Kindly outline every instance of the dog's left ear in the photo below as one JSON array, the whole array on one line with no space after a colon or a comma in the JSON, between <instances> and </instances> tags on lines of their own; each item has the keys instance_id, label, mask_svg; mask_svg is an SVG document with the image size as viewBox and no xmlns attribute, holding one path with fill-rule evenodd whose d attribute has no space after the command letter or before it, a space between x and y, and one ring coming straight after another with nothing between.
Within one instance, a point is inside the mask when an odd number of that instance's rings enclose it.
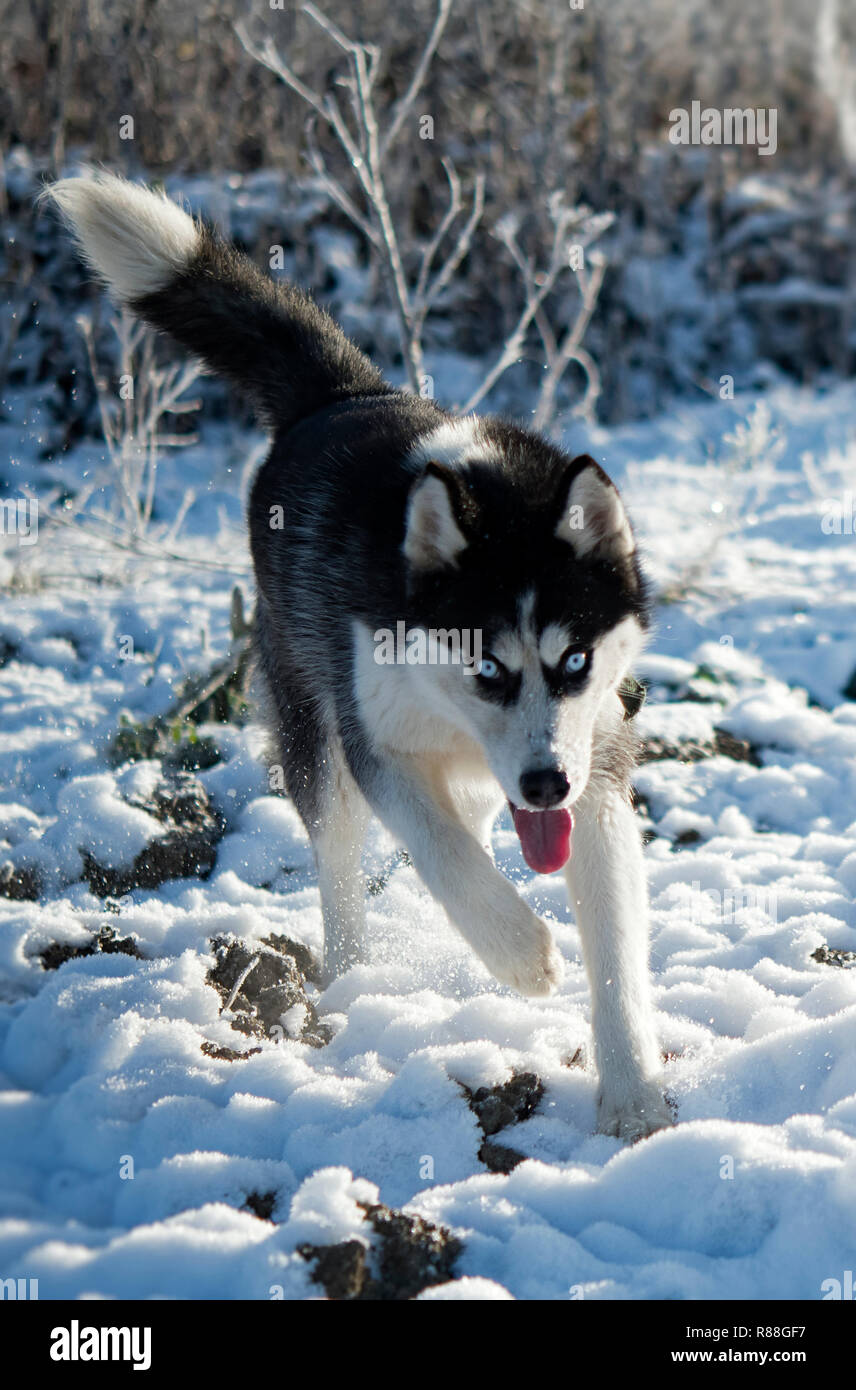
<instances>
[{"instance_id":1,"label":"dog's left ear","mask_svg":"<svg viewBox=\"0 0 856 1390\"><path fill-rule=\"evenodd\" d=\"M457 566L459 556L468 544L464 528L473 518L474 505L461 478L451 469L430 461L422 476L413 486L408 503L403 551L411 567L422 572Z\"/></svg>"},{"instance_id":2,"label":"dog's left ear","mask_svg":"<svg viewBox=\"0 0 856 1390\"><path fill-rule=\"evenodd\" d=\"M635 551L635 542L628 518L616 488L606 474L590 456L584 454L574 459L566 472L559 490L558 501L560 512L554 534L557 538L569 542L579 557L591 556L616 563L628 560Z\"/></svg>"}]
</instances>

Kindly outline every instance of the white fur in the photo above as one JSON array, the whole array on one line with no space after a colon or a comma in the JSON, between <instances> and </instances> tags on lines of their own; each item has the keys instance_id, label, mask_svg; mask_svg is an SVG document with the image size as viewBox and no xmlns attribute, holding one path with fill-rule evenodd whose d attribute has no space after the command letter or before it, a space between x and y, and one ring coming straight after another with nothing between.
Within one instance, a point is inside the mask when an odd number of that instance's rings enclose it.
<instances>
[{"instance_id":1,"label":"white fur","mask_svg":"<svg viewBox=\"0 0 856 1390\"><path fill-rule=\"evenodd\" d=\"M639 835L631 806L615 792L591 788L576 807L572 857L564 869L571 903L574 909L592 996L592 1024L600 1083L598 1102L598 1130L631 1142L673 1123L659 1081L661 1065L649 984L647 890Z\"/></svg>"},{"instance_id":2,"label":"white fur","mask_svg":"<svg viewBox=\"0 0 856 1390\"><path fill-rule=\"evenodd\" d=\"M354 624L355 694L361 721L383 765L383 780L372 799L372 811L409 851L423 882L494 976L525 994L545 994L556 986L564 969L549 932L491 861L489 831L506 795L515 800L520 773L536 758L554 757L569 775L575 822L572 856L565 870L570 902L574 909L592 994L592 1022L599 1075L598 1129L632 1142L673 1122L660 1087L660 1061L648 975L647 894L639 834L631 807L606 778L589 776L592 743L623 716L614 689L643 645L637 620L628 618L596 643L592 677L580 695L562 702L547 698L530 594L521 600L514 640L522 655L523 695L509 711L477 698L460 669L447 666L378 666L371 632L361 624ZM318 852L324 914L336 935L327 962L359 959L359 908L343 886L353 860L353 840L340 817ZM540 635L552 650L568 637L556 627ZM352 828L362 817L349 811Z\"/></svg>"},{"instance_id":3,"label":"white fur","mask_svg":"<svg viewBox=\"0 0 856 1390\"><path fill-rule=\"evenodd\" d=\"M635 547L631 527L617 490L594 469L590 466L584 468L574 479L569 490L566 508L556 528L555 536L570 543L581 558L599 548L616 559L630 557ZM583 524L580 528L575 523L581 511Z\"/></svg>"},{"instance_id":4,"label":"white fur","mask_svg":"<svg viewBox=\"0 0 856 1390\"><path fill-rule=\"evenodd\" d=\"M329 982L363 959L365 927L365 885L361 865L361 856L365 832L372 813L348 770L343 756L338 752L329 759L331 775L327 813L313 838L322 908L324 932L324 975Z\"/></svg>"},{"instance_id":5,"label":"white fur","mask_svg":"<svg viewBox=\"0 0 856 1390\"><path fill-rule=\"evenodd\" d=\"M553 699L544 679L538 640L531 619L531 596L526 595L520 605L519 624L494 643L497 656L522 675L521 697L509 708L480 699L460 665L380 665L375 662L373 636L365 625L354 623L355 692L361 720L378 748L415 755L440 753L445 749L457 757L465 746L480 748L505 798L519 805L524 804L520 787L521 775L532 768L555 765L565 771L570 787L563 805L573 805L589 782L592 748L599 717L614 698L615 689L642 649L643 635L636 618L628 617L598 640L592 656L592 675L582 691L569 700Z\"/></svg>"},{"instance_id":6,"label":"white fur","mask_svg":"<svg viewBox=\"0 0 856 1390\"><path fill-rule=\"evenodd\" d=\"M542 662L549 667L557 666L563 655L573 644L573 635L561 624L551 623L546 626L541 635L539 645L539 655Z\"/></svg>"},{"instance_id":7,"label":"white fur","mask_svg":"<svg viewBox=\"0 0 856 1390\"><path fill-rule=\"evenodd\" d=\"M408 504L404 553L409 563L416 569L431 569L441 565L456 564L457 556L466 548L467 542L458 526L452 511L448 489L442 480L430 472L414 488Z\"/></svg>"},{"instance_id":8,"label":"white fur","mask_svg":"<svg viewBox=\"0 0 856 1390\"><path fill-rule=\"evenodd\" d=\"M111 289L119 302L129 302L163 288L188 261L197 250L199 233L191 217L164 195L105 173L90 173L83 177L60 180L46 190L68 222L86 260Z\"/></svg>"},{"instance_id":9,"label":"white fur","mask_svg":"<svg viewBox=\"0 0 856 1390\"><path fill-rule=\"evenodd\" d=\"M415 757L388 753L384 766L384 780L375 808L384 825L409 850L419 876L496 979L530 996L550 993L562 979L563 965L549 931L495 865L480 841L488 819L494 817L503 798L485 784L478 827L471 825L475 809L470 798L463 807L455 798L454 783L463 782L472 787L489 781L488 769L475 750L475 764L459 763L448 755Z\"/></svg>"},{"instance_id":10,"label":"white fur","mask_svg":"<svg viewBox=\"0 0 856 1390\"><path fill-rule=\"evenodd\" d=\"M494 640L492 652L509 671L516 673L521 671L527 658L533 650L536 638L534 623L535 593L528 590L519 600L517 625L503 632Z\"/></svg>"},{"instance_id":11,"label":"white fur","mask_svg":"<svg viewBox=\"0 0 856 1390\"><path fill-rule=\"evenodd\" d=\"M522 677L520 697L509 709L482 701L472 711L479 742L487 751L492 769L509 800L521 806L520 776L528 770L548 766L560 768L568 778L569 790L564 805L572 805L582 794L589 780L593 742L598 718L625 672L631 667L642 647L642 634L637 620L630 616L600 638L593 648L591 676L581 691L565 701L553 698L545 681L540 646L535 632L523 626L494 643L497 655Z\"/></svg>"},{"instance_id":12,"label":"white fur","mask_svg":"<svg viewBox=\"0 0 856 1390\"><path fill-rule=\"evenodd\" d=\"M355 690L362 723L384 761L384 788L372 808L385 826L407 848L424 883L496 978L526 994L547 994L561 978L562 966L549 932L494 865L486 844L492 823L505 799L463 712L443 687L470 679L458 668L439 666L379 666L374 662L372 634L355 622Z\"/></svg>"},{"instance_id":13,"label":"white fur","mask_svg":"<svg viewBox=\"0 0 856 1390\"><path fill-rule=\"evenodd\" d=\"M373 635L366 625L355 620L353 626L355 695L361 721L376 747L411 754L437 754L445 748L475 742L475 733L446 692L446 681L433 679L438 672L452 673L454 683L463 676L459 668L432 666L383 665L376 663Z\"/></svg>"},{"instance_id":14,"label":"white fur","mask_svg":"<svg viewBox=\"0 0 856 1390\"><path fill-rule=\"evenodd\" d=\"M526 645L522 634L516 629L509 629L499 634L493 642L490 654L497 657L504 667L509 671L516 674L522 669L526 656Z\"/></svg>"},{"instance_id":15,"label":"white fur","mask_svg":"<svg viewBox=\"0 0 856 1390\"><path fill-rule=\"evenodd\" d=\"M488 445L481 435L481 422L477 416L467 416L448 420L418 440L409 454L410 462L422 468L431 461L450 467L458 466L478 460L494 461L499 458L498 450Z\"/></svg>"}]
</instances>

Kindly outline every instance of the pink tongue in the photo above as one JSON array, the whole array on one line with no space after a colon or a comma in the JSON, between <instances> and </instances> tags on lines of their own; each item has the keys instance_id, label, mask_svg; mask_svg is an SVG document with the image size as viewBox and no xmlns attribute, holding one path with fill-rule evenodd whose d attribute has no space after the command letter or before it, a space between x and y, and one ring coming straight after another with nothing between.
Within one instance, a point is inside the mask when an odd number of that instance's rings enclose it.
<instances>
[{"instance_id":1,"label":"pink tongue","mask_svg":"<svg viewBox=\"0 0 856 1390\"><path fill-rule=\"evenodd\" d=\"M511 805L511 810L514 824L527 865L536 872L546 874L554 872L563 866L570 857L573 822L571 812L565 809L531 812Z\"/></svg>"}]
</instances>

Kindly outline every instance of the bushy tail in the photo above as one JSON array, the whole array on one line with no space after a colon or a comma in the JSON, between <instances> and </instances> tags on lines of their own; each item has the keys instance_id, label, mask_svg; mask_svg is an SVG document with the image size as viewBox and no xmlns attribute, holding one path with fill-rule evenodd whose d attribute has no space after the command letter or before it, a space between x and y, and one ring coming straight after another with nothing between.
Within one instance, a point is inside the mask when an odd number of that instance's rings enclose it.
<instances>
[{"instance_id":1,"label":"bushy tail","mask_svg":"<svg viewBox=\"0 0 856 1390\"><path fill-rule=\"evenodd\" d=\"M69 224L85 258L122 305L202 359L210 369L232 381L250 399L261 418L272 427L285 428L326 405L354 395L383 393L390 389L379 372L310 297L291 285L277 284L259 272L250 260L161 194L108 174L93 173L56 182L46 190Z\"/></svg>"}]
</instances>

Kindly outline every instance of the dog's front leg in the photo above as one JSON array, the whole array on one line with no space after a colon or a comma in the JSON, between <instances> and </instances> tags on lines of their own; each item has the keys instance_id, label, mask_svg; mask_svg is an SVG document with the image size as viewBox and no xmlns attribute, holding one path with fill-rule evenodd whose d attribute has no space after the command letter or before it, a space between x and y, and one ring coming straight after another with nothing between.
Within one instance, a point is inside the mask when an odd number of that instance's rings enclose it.
<instances>
[{"instance_id":1,"label":"dog's front leg","mask_svg":"<svg viewBox=\"0 0 856 1390\"><path fill-rule=\"evenodd\" d=\"M571 904L574 909L591 991L595 1060L599 1072L598 1131L632 1141L673 1123L660 1084L661 1060L655 1029L649 982L647 889L640 838L631 805L617 790L588 791L575 808L573 854L565 870Z\"/></svg>"},{"instance_id":2,"label":"dog's front leg","mask_svg":"<svg viewBox=\"0 0 856 1390\"><path fill-rule=\"evenodd\" d=\"M562 961L547 927L529 908L458 815L441 776L434 778L430 767L417 758L389 755L377 764L362 788L376 815L409 852L419 876L494 976L527 996L547 994L562 978Z\"/></svg>"}]
</instances>

